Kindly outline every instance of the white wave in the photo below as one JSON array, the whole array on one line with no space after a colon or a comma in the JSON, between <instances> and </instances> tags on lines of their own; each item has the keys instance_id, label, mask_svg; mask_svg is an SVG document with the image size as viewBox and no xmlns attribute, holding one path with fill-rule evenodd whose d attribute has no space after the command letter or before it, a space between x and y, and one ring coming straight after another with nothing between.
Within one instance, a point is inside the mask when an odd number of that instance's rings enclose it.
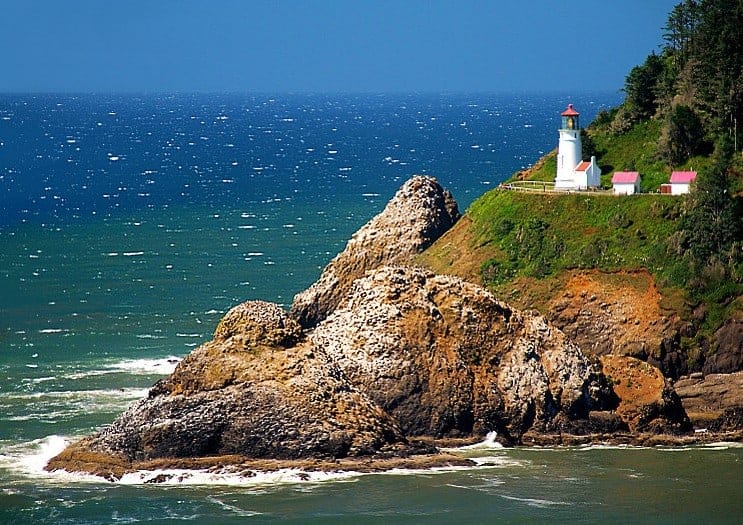
<instances>
[{"instance_id":1,"label":"white wave","mask_svg":"<svg viewBox=\"0 0 743 525\"><path fill-rule=\"evenodd\" d=\"M305 471L297 469L283 469L272 472L265 472L246 470L239 470L226 467L217 471L178 469L146 470L125 474L117 483L125 485L159 484L168 485L231 485L252 486L305 483L315 483L345 480L358 477L360 473L339 471L335 472L323 472Z\"/></svg>"},{"instance_id":2,"label":"white wave","mask_svg":"<svg viewBox=\"0 0 743 525\"><path fill-rule=\"evenodd\" d=\"M264 514L260 512L244 509L242 509L234 505L229 504L213 496L209 496L205 499L221 507L227 511L237 516L242 517L251 517Z\"/></svg>"},{"instance_id":3,"label":"white wave","mask_svg":"<svg viewBox=\"0 0 743 525\"><path fill-rule=\"evenodd\" d=\"M202 336L202 334L194 334L180 333L176 333L176 336L179 337L197 338L201 338Z\"/></svg>"},{"instance_id":4,"label":"white wave","mask_svg":"<svg viewBox=\"0 0 743 525\"><path fill-rule=\"evenodd\" d=\"M132 252L125 252L121 254L124 256L129 256L127 257L135 256L139 256L144 255L144 252L142 251L134 251Z\"/></svg>"},{"instance_id":5,"label":"white wave","mask_svg":"<svg viewBox=\"0 0 743 525\"><path fill-rule=\"evenodd\" d=\"M17 473L35 477L42 477L54 481L68 482L73 481L100 481L101 478L87 474L65 472L65 471L48 472L44 470L49 460L64 450L74 438L57 435L51 435L44 438L4 447L0 451L0 466Z\"/></svg>"},{"instance_id":6,"label":"white wave","mask_svg":"<svg viewBox=\"0 0 743 525\"><path fill-rule=\"evenodd\" d=\"M38 333L43 334L52 334L65 333L69 332L69 329L57 328L51 328L47 329L43 329L38 331Z\"/></svg>"},{"instance_id":7,"label":"white wave","mask_svg":"<svg viewBox=\"0 0 743 525\"><path fill-rule=\"evenodd\" d=\"M135 336L140 339L163 339L166 337L164 336L157 335L151 334L139 334Z\"/></svg>"},{"instance_id":8,"label":"white wave","mask_svg":"<svg viewBox=\"0 0 743 525\"><path fill-rule=\"evenodd\" d=\"M739 442L730 442L722 441L720 442L716 442L704 444L703 447L708 449L711 448L717 449L728 448L743 448L743 443Z\"/></svg>"},{"instance_id":9,"label":"white wave","mask_svg":"<svg viewBox=\"0 0 743 525\"><path fill-rule=\"evenodd\" d=\"M460 447L455 450L481 450L500 449L504 448L502 444L496 441L497 436L497 432L493 431L488 433L483 441L481 442L470 445Z\"/></svg>"},{"instance_id":10,"label":"white wave","mask_svg":"<svg viewBox=\"0 0 743 525\"><path fill-rule=\"evenodd\" d=\"M530 506L543 508L547 507L558 506L566 506L571 504L569 502L559 501L554 501L542 499L532 498L526 498L506 495L504 494L500 494L501 497L509 500L523 502Z\"/></svg>"},{"instance_id":11,"label":"white wave","mask_svg":"<svg viewBox=\"0 0 743 525\"><path fill-rule=\"evenodd\" d=\"M122 371L137 374L161 374L165 375L170 374L174 371L181 358L174 356L167 356L169 357L150 359L128 359L121 361L108 364L104 367L115 372Z\"/></svg>"},{"instance_id":12,"label":"white wave","mask_svg":"<svg viewBox=\"0 0 743 525\"><path fill-rule=\"evenodd\" d=\"M30 401L62 399L85 398L95 399L99 401L104 398L115 399L137 399L146 395L149 389L133 388L119 388L117 389L70 390L66 391L56 391L25 393L11 392L0 394L0 400L7 400Z\"/></svg>"}]
</instances>

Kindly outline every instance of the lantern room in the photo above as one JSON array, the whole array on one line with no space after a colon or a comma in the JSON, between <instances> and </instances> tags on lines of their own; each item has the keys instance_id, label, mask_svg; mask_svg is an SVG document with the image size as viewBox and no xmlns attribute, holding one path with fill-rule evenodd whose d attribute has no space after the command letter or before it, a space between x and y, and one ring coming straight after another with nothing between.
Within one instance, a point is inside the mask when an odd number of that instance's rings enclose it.
<instances>
[{"instance_id":1,"label":"lantern room","mask_svg":"<svg viewBox=\"0 0 743 525\"><path fill-rule=\"evenodd\" d=\"M579 122L579 113L574 109L573 104L569 104L566 110L561 113L562 119L562 129L572 130L576 130L580 129Z\"/></svg>"}]
</instances>

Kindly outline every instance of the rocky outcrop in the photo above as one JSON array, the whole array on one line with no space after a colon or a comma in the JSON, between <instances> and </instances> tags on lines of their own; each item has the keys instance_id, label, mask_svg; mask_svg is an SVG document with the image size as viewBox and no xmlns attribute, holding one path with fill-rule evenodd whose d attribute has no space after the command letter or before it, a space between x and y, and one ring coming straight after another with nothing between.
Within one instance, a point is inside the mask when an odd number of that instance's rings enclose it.
<instances>
[{"instance_id":1,"label":"rocky outcrop","mask_svg":"<svg viewBox=\"0 0 743 525\"><path fill-rule=\"evenodd\" d=\"M62 466L93 454L129 464L163 458L191 458L232 455L260 459L339 458L365 456L394 450L398 453L406 449L407 441L395 421L349 382L337 364L302 338L300 327L277 305L258 301L243 304L231 309L217 327L214 339L195 350L179 363L173 374L154 385L147 398L136 403L108 427L74 445L49 467Z\"/></svg>"},{"instance_id":2,"label":"rocky outcrop","mask_svg":"<svg viewBox=\"0 0 743 525\"><path fill-rule=\"evenodd\" d=\"M729 374L710 374L705 376L700 373L695 374L677 381L674 386L688 414L696 427L719 431L738 429L743 429L743 371Z\"/></svg>"},{"instance_id":3,"label":"rocky outcrop","mask_svg":"<svg viewBox=\"0 0 743 525\"><path fill-rule=\"evenodd\" d=\"M703 369L704 374L716 374L737 372L743 369L743 321L734 319L731 319L720 327L715 334L712 353L706 357Z\"/></svg>"},{"instance_id":4,"label":"rocky outcrop","mask_svg":"<svg viewBox=\"0 0 743 525\"><path fill-rule=\"evenodd\" d=\"M632 357L612 355L601 356L603 371L612 383L613 389L620 401L616 411L632 432L647 432L673 434L690 431L692 427L683 407L680 398L674 390L669 380L665 378L660 370L651 364Z\"/></svg>"},{"instance_id":5,"label":"rocky outcrop","mask_svg":"<svg viewBox=\"0 0 743 525\"><path fill-rule=\"evenodd\" d=\"M356 387L396 418L405 434L441 437L481 435L496 429L501 436L517 441L526 430L555 430L570 419L587 418L589 411L609 407L613 396L600 372L579 349L539 315L515 311L480 287L454 277L437 275L421 269L402 267L383 267L356 281L347 299L309 336L314 346L327 353Z\"/></svg>"},{"instance_id":6,"label":"rocky outcrop","mask_svg":"<svg viewBox=\"0 0 743 525\"><path fill-rule=\"evenodd\" d=\"M367 271L385 265L406 264L411 257L427 248L456 222L460 216L456 202L448 191L442 188L434 177L416 176L406 182L387 205L383 211L355 233L347 244L346 248L325 267L318 281L307 290L296 295L291 308L291 314L303 327L312 327L327 317L347 294L356 279L364 276Z\"/></svg>"}]
</instances>

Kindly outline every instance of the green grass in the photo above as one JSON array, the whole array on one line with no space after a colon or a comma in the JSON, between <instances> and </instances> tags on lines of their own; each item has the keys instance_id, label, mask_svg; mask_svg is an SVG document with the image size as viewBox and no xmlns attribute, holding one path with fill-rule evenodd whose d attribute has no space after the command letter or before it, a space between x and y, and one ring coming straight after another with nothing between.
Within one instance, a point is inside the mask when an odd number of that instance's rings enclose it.
<instances>
[{"instance_id":1,"label":"green grass","mask_svg":"<svg viewBox=\"0 0 743 525\"><path fill-rule=\"evenodd\" d=\"M478 237L490 240L501 249L504 256L497 260L488 261L491 270L490 281L495 283L516 277L544 277L563 270L595 268L608 271L645 268L656 274L666 275L669 256L665 249L665 241L675 229L673 218L678 215L679 199L655 195L641 195L630 197L621 197L578 195L538 195L496 190L488 193L473 203L468 212L473 221L473 227Z\"/></svg>"}]
</instances>

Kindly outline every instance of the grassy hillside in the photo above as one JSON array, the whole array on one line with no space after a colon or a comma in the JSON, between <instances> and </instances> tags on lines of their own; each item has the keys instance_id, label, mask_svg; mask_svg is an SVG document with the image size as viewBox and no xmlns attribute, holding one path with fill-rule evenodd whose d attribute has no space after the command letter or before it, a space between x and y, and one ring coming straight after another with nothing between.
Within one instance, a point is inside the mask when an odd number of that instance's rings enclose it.
<instances>
[{"instance_id":1,"label":"grassy hillside","mask_svg":"<svg viewBox=\"0 0 743 525\"><path fill-rule=\"evenodd\" d=\"M680 213L680 200L656 195L625 197L578 195L539 195L497 190L489 192L473 203L468 213L473 222L472 228L478 238L491 242L499 248L500 255L487 262L482 269L485 283L498 284L516 277L545 277L565 269L584 269L593 268L607 271L646 268L657 274L672 275L673 268L665 248L665 241L675 230L674 221Z\"/></svg>"},{"instance_id":2,"label":"grassy hillside","mask_svg":"<svg viewBox=\"0 0 743 525\"><path fill-rule=\"evenodd\" d=\"M624 134L612 134L608 128L613 112L598 118L586 131L588 138L583 157L587 159L592 155L596 155L598 163L602 171L601 183L603 188L611 188L611 178L615 171L638 171L642 176L642 192L658 192L662 183L668 183L672 170L704 170L709 168L711 163L710 158L706 156L695 156L678 165L672 166L661 160L658 151L662 122L656 119L640 122ZM551 152L541 159L529 170L515 174L512 180L554 181L556 172L556 150Z\"/></svg>"}]
</instances>

